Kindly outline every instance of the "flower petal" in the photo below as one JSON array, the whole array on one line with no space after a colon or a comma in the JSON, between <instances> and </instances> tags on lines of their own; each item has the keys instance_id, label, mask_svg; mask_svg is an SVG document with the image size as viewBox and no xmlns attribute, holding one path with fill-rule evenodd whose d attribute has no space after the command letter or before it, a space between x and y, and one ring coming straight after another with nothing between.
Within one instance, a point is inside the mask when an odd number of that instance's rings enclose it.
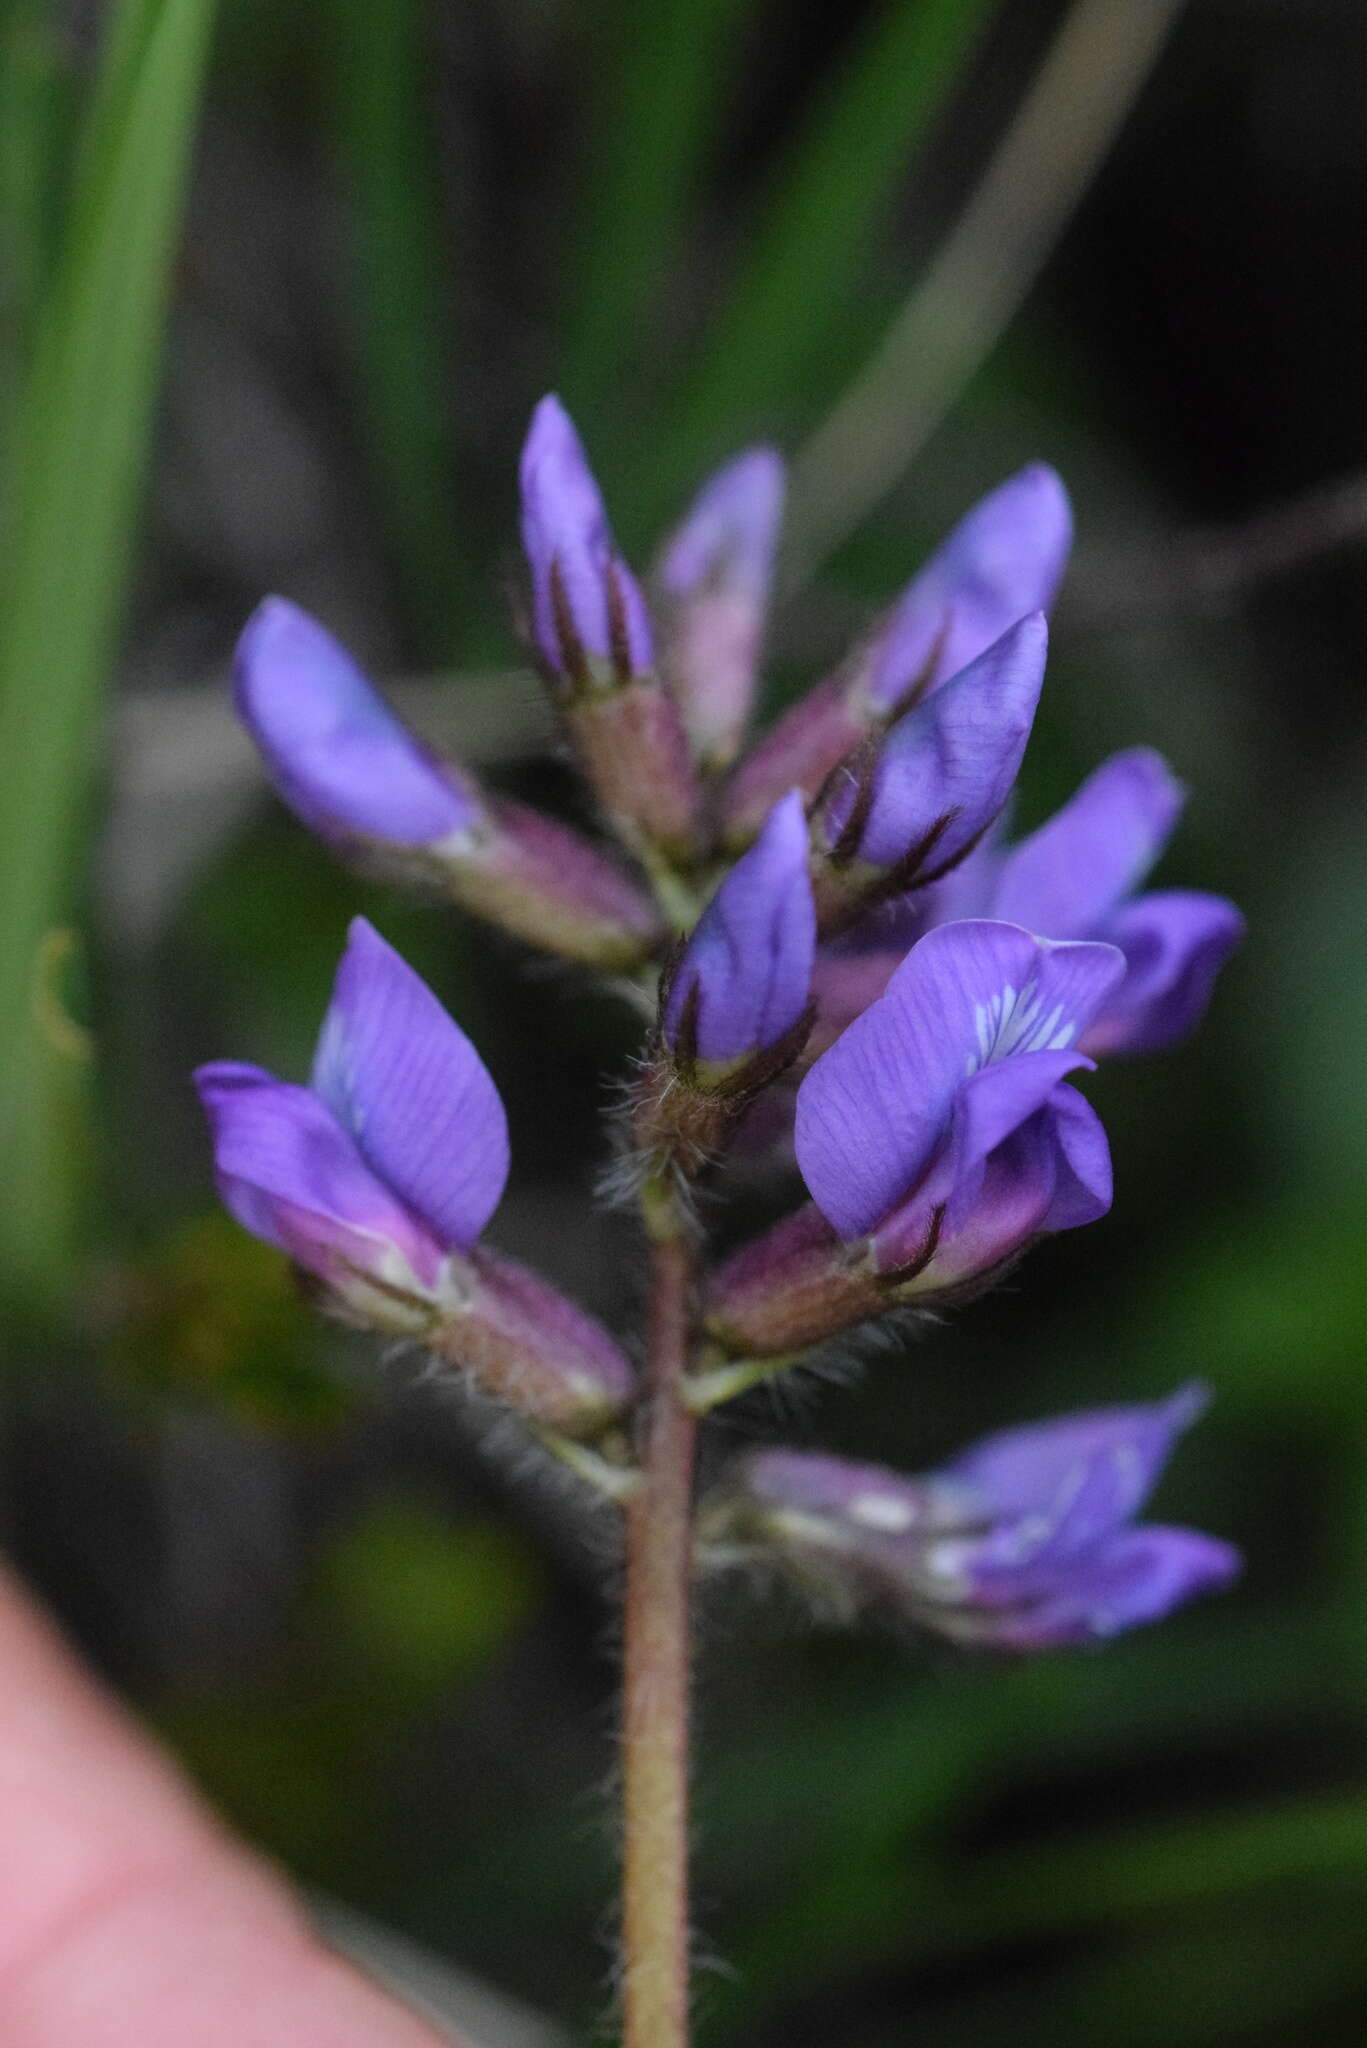
<instances>
[{"instance_id":1,"label":"flower petal","mask_svg":"<svg viewBox=\"0 0 1367 2048\"><path fill-rule=\"evenodd\" d=\"M1035 1557L1048 1544L1050 1554L1072 1553L1096 1541L1130 1518L1149 1495L1176 1441L1206 1407L1208 1392L1193 1382L1161 1402L1085 1411L998 1432L980 1441L944 1467L945 1476L974 1490L985 1516L1006 1526L1007 1539L992 1562L1006 1564L1009 1552ZM1025 1521L1035 1526L1035 1537L1023 1545L1020 1526Z\"/></svg>"},{"instance_id":2,"label":"flower petal","mask_svg":"<svg viewBox=\"0 0 1367 2048\"><path fill-rule=\"evenodd\" d=\"M848 1239L870 1230L918 1180L945 1140L956 1093L979 1068L1022 1054L1070 1050L1123 970L1115 949L1083 944L1050 945L1011 925L966 920L935 929L914 947L881 996L813 1066L798 1092L795 1137L798 1161L809 1190L832 1226Z\"/></svg>"},{"instance_id":3,"label":"flower petal","mask_svg":"<svg viewBox=\"0 0 1367 2048\"><path fill-rule=\"evenodd\" d=\"M1099 1641L1161 1619L1188 1600L1226 1587L1243 1568L1239 1551L1216 1538L1194 1530L1150 1525L1120 1533L1095 1560L1060 1573L1053 1588L1029 1605L994 1614L985 1626L963 1631L992 1646L1017 1651L1032 1651Z\"/></svg>"},{"instance_id":4,"label":"flower petal","mask_svg":"<svg viewBox=\"0 0 1367 2048\"><path fill-rule=\"evenodd\" d=\"M1071 1086L1063 1085L1052 1091L1047 1107L1050 1141L1054 1154L1054 1194L1039 1227L1042 1232L1056 1232L1081 1226L1108 1214L1113 1198L1112 1162L1105 1130L1091 1105Z\"/></svg>"},{"instance_id":5,"label":"flower petal","mask_svg":"<svg viewBox=\"0 0 1367 2048\"><path fill-rule=\"evenodd\" d=\"M340 1261L392 1282L401 1282L395 1254L425 1286L435 1283L443 1249L366 1164L352 1138L313 1091L279 1081L260 1068L222 1061L199 1068L194 1078L211 1127L219 1189L225 1205L243 1227L326 1279L334 1277Z\"/></svg>"},{"instance_id":6,"label":"flower petal","mask_svg":"<svg viewBox=\"0 0 1367 2048\"><path fill-rule=\"evenodd\" d=\"M1003 862L992 901L993 914L1055 939L1099 936L1102 923L1143 879L1159 855L1181 811L1185 795L1160 755L1148 748L1136 748L1112 757L1084 782L1071 800L1038 830L1009 851Z\"/></svg>"},{"instance_id":7,"label":"flower petal","mask_svg":"<svg viewBox=\"0 0 1367 2048\"><path fill-rule=\"evenodd\" d=\"M1107 924L1104 936L1120 947L1126 957L1127 973L1087 1035L1088 1049L1098 1052L1151 1052L1177 1042L1194 1027L1205 1010L1220 968L1245 934L1245 921L1236 907L1226 899L1201 891L1149 892L1122 908Z\"/></svg>"},{"instance_id":8,"label":"flower petal","mask_svg":"<svg viewBox=\"0 0 1367 2048\"><path fill-rule=\"evenodd\" d=\"M868 689L873 702L890 711L930 666L930 687L935 688L973 661L1022 616L1049 608L1066 564L1072 537L1071 509L1060 477L1044 464L1031 464L981 501L956 527L903 593L884 632Z\"/></svg>"},{"instance_id":9,"label":"flower petal","mask_svg":"<svg viewBox=\"0 0 1367 2048\"><path fill-rule=\"evenodd\" d=\"M933 1235L934 1255L915 1278L914 1294L931 1294L992 1273L1046 1230L1068 1226L1056 1220L1061 1164L1054 1108L1057 1096L1081 1097L1058 1085L1061 1075L1090 1062L1076 1052L1030 1052L985 1068L966 1080L955 1098L947 1144L912 1195L879 1224L874 1240L879 1271L889 1273L914 1262Z\"/></svg>"},{"instance_id":10,"label":"flower petal","mask_svg":"<svg viewBox=\"0 0 1367 2048\"><path fill-rule=\"evenodd\" d=\"M258 607L238 641L233 669L236 709L262 753L282 797L308 825L323 833L359 834L406 844L427 844L470 829L480 816L478 800L452 770L438 763L400 721L344 649L314 618L282 597L269 597Z\"/></svg>"},{"instance_id":11,"label":"flower petal","mask_svg":"<svg viewBox=\"0 0 1367 2048\"><path fill-rule=\"evenodd\" d=\"M726 1061L769 1048L794 1026L809 1002L816 924L808 866L808 833L801 796L794 790L774 808L754 846L729 871L698 922L671 983L664 1016L665 1034L672 1044L683 1013L691 1007L696 1015L696 1050L707 1061Z\"/></svg>"},{"instance_id":12,"label":"flower petal","mask_svg":"<svg viewBox=\"0 0 1367 2048\"><path fill-rule=\"evenodd\" d=\"M352 1136L368 1165L429 1225L443 1246L467 1249L481 1232L501 1198L510 1165L506 1117L496 1087L473 1046L424 983L363 918L353 922L315 1057L313 1087Z\"/></svg>"},{"instance_id":13,"label":"flower petal","mask_svg":"<svg viewBox=\"0 0 1367 2048\"><path fill-rule=\"evenodd\" d=\"M1044 617L1037 613L1016 624L940 690L899 719L886 736L874 764L872 800L856 851L859 859L877 868L893 868L939 826L926 860L936 868L966 852L1004 806L1019 770L1042 687L1048 638ZM855 793L849 785L828 806L825 820L829 843L834 845L851 812Z\"/></svg>"}]
</instances>

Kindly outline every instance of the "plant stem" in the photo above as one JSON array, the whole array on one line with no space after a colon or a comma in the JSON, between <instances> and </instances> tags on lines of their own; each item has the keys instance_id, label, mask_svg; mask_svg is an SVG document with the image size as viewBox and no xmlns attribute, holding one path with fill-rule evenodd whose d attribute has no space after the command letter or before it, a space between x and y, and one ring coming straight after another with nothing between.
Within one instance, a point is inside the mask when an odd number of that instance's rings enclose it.
<instances>
[{"instance_id":1,"label":"plant stem","mask_svg":"<svg viewBox=\"0 0 1367 2048\"><path fill-rule=\"evenodd\" d=\"M671 1204L658 1200L646 1208L652 1229L649 1346L640 1449L643 1485L627 1506L623 1732L624 1812L623 1921L622 1919L624 2048L686 2048L688 2037L688 1737L689 1603L692 1556L694 1420L679 1398L689 1346L690 1246Z\"/></svg>"}]
</instances>

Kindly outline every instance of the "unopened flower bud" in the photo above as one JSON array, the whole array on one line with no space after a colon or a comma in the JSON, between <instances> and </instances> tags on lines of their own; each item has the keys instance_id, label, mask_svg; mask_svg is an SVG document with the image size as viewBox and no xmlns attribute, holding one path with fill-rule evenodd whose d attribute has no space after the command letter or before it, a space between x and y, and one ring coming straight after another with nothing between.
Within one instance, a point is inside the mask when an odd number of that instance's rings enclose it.
<instances>
[{"instance_id":1,"label":"unopened flower bud","mask_svg":"<svg viewBox=\"0 0 1367 2048\"><path fill-rule=\"evenodd\" d=\"M815 916L808 867L808 833L800 795L793 791L777 805L756 842L722 880L665 983L657 1047L638 1094L637 1131L647 1149L679 1142L687 1152L708 1153L750 1099L796 1058L810 1022L809 995L815 944Z\"/></svg>"},{"instance_id":2,"label":"unopened flower bud","mask_svg":"<svg viewBox=\"0 0 1367 2048\"><path fill-rule=\"evenodd\" d=\"M870 1608L966 1646L1023 1653L1099 1640L1161 1618L1188 1599L1229 1584L1241 1563L1232 1547L1197 1531L1133 1524L1179 1437L1205 1405L1202 1390L1188 1387L1164 1402L1066 1416L990 1436L935 1472L910 1478L885 1469L812 1454L765 1450L739 1462L703 1514L704 1539L723 1557L772 1562L846 1612Z\"/></svg>"},{"instance_id":3,"label":"unopened flower bud","mask_svg":"<svg viewBox=\"0 0 1367 2048\"><path fill-rule=\"evenodd\" d=\"M435 758L399 719L341 645L316 620L283 598L267 599L241 635L235 659L236 705L283 798L303 821L356 864L451 895L466 908L533 944L567 957L615 968L640 964L658 939L657 919L650 903L623 870L572 829L482 790L469 772Z\"/></svg>"},{"instance_id":4,"label":"unopened flower bud","mask_svg":"<svg viewBox=\"0 0 1367 2048\"><path fill-rule=\"evenodd\" d=\"M613 545L603 501L572 422L556 396L542 399L533 415L521 461L522 535L532 581L532 612L536 641L568 733L586 777L615 827L642 849L659 848L672 860L686 859L693 849L700 797L694 763L676 701L654 672L654 647L647 609L635 578Z\"/></svg>"},{"instance_id":5,"label":"unopened flower bud","mask_svg":"<svg viewBox=\"0 0 1367 2048\"><path fill-rule=\"evenodd\" d=\"M796 784L811 799L841 763L907 709L960 673L1023 616L1049 608L1064 570L1071 540L1071 513L1061 480L1044 465L1034 463L981 501L957 526L844 666L786 713L737 768L722 798L723 829L727 844L745 845L779 790Z\"/></svg>"},{"instance_id":6,"label":"unopened flower bud","mask_svg":"<svg viewBox=\"0 0 1367 2048\"><path fill-rule=\"evenodd\" d=\"M785 469L774 450L760 446L735 458L705 484L680 525L665 544L656 572L664 629L661 667L679 702L695 753L706 768L718 770L733 761L749 722L783 504Z\"/></svg>"},{"instance_id":7,"label":"unopened flower bud","mask_svg":"<svg viewBox=\"0 0 1367 2048\"><path fill-rule=\"evenodd\" d=\"M464 839L480 827L484 806L473 780L453 764L439 761L401 721L344 648L319 622L289 600L273 595L259 605L240 636L234 655L234 696L237 712L259 749L282 797L306 824L333 843L363 840L416 849Z\"/></svg>"},{"instance_id":8,"label":"unopened flower bud","mask_svg":"<svg viewBox=\"0 0 1367 2048\"><path fill-rule=\"evenodd\" d=\"M818 809L818 833L826 851L815 876L822 931L841 929L871 904L935 880L968 854L1002 809L1018 774L1043 682L1048 630L1041 613L1020 621L944 687L907 712L892 726L875 752L836 773Z\"/></svg>"}]
</instances>

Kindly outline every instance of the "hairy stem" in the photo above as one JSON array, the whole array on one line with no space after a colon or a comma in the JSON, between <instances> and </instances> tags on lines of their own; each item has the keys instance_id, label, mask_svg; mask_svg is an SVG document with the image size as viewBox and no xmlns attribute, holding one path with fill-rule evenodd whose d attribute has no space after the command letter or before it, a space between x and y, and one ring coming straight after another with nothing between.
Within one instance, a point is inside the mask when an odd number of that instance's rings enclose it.
<instances>
[{"instance_id":1,"label":"hairy stem","mask_svg":"<svg viewBox=\"0 0 1367 2048\"><path fill-rule=\"evenodd\" d=\"M680 1398L689 1345L690 1247L669 1203L647 1204L652 1230L649 1350L640 1447L643 1484L627 1505L623 1734L624 1807L623 1942L624 2048L686 2048L688 2037L688 1697L693 1458L696 1423Z\"/></svg>"}]
</instances>

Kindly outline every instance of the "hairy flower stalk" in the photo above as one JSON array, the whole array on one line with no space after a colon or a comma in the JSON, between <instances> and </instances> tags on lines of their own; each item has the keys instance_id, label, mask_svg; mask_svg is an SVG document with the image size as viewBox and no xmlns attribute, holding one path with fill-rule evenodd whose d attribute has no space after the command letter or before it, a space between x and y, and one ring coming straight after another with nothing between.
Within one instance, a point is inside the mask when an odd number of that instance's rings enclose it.
<instances>
[{"instance_id":1,"label":"hairy flower stalk","mask_svg":"<svg viewBox=\"0 0 1367 2048\"><path fill-rule=\"evenodd\" d=\"M1094 1641L1155 1620L1235 1576L1238 1555L1212 1536L1134 1521L1203 1395L1064 1417L992 1435L939 1469L910 1476L778 1445L735 1459L695 1510L695 1444L707 1413L841 1333L971 1301L1045 1236L1100 1220L1112 1203L1111 1155L1100 1116L1075 1085L1105 1053L1157 1050L1194 1026L1243 927L1234 906L1198 891L1142 888L1181 807L1179 787L1157 755L1136 747L1104 763L1063 810L1015 846L1000 836L1044 681L1048 607L1065 563L1072 521L1059 479L1036 464L971 511L848 663L733 764L751 715L783 491L778 457L751 449L712 477L655 558L660 641L567 414L553 397L537 407L522 458L522 519L535 643L569 737L616 851L496 795L422 746L325 630L285 600L267 600L241 636L235 701L286 804L343 857L454 901L522 939L641 990L663 962L654 1016L614 1134L641 1212L649 1275L644 1362L547 1279L486 1243L512 1166L504 1107L484 1060L436 996L364 919L353 923L306 1086L224 1060L198 1069L222 1200L244 1227L283 1252L318 1307L387 1341L406 1339L502 1408L623 1518L621 1999L625 2048L688 2048L690 1591L694 1568L743 1561L797 1586L828 1619L876 1614L965 1647L1021 1655ZM700 1178L714 1191L759 1118L810 1197L795 1207L780 1185L773 1225L717 1261L693 1199Z\"/></svg>"},{"instance_id":2,"label":"hairy flower stalk","mask_svg":"<svg viewBox=\"0 0 1367 2048\"><path fill-rule=\"evenodd\" d=\"M692 1258L684 1221L672 1197L656 1187L648 1201L651 1273L647 1364L637 1434L642 1483L626 1508L622 1731L623 1817L622 1973L624 2048L685 2048L688 2038L689 1834L688 1824L690 1599L693 1558L693 1478L696 1420L681 1398L691 1338Z\"/></svg>"}]
</instances>

